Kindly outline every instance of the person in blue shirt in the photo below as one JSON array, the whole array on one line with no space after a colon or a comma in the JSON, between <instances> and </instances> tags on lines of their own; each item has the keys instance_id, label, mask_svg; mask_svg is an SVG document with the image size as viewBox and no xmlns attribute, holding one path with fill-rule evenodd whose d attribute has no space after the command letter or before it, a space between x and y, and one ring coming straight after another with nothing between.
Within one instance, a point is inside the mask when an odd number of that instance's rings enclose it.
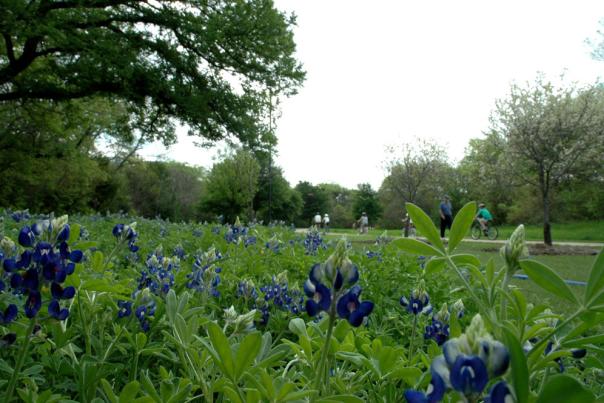
<instances>
[{"instance_id":1,"label":"person in blue shirt","mask_svg":"<svg viewBox=\"0 0 604 403\"><path fill-rule=\"evenodd\" d=\"M441 217L440 224L440 230L441 238L445 238L445 232L446 228L451 229L452 221L453 220L452 215L452 206L448 195L445 195L442 200L439 207L440 219Z\"/></svg>"},{"instance_id":2,"label":"person in blue shirt","mask_svg":"<svg viewBox=\"0 0 604 403\"><path fill-rule=\"evenodd\" d=\"M487 208L486 207L484 203L480 203L478 212L475 218L477 219L480 224L482 229L485 234L487 233L488 229L489 222L493 220L493 218L491 214Z\"/></svg>"}]
</instances>

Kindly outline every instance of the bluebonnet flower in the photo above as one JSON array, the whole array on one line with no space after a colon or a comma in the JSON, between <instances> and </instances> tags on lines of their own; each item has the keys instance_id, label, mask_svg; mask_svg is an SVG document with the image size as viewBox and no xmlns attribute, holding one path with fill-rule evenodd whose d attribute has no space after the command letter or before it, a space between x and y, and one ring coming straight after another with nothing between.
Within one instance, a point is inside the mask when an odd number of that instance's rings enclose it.
<instances>
[{"instance_id":1,"label":"bluebonnet flower","mask_svg":"<svg viewBox=\"0 0 604 403\"><path fill-rule=\"evenodd\" d=\"M28 220L31 218L30 214L28 210L25 210L21 211L15 211L10 214L12 219L17 223L23 221Z\"/></svg>"},{"instance_id":2,"label":"bluebonnet flower","mask_svg":"<svg viewBox=\"0 0 604 403\"><path fill-rule=\"evenodd\" d=\"M427 261L425 256L421 255L419 256L418 257L418 264L421 269L424 269Z\"/></svg>"},{"instance_id":3,"label":"bluebonnet flower","mask_svg":"<svg viewBox=\"0 0 604 403\"><path fill-rule=\"evenodd\" d=\"M484 324L480 315L476 315L465 333L458 338L447 341L443 346L443 355L434 359L430 370L437 373L447 386L466 396L468 400L475 401L480 397L489 380L503 375L507 370L510 360L509 351L503 344L493 339L484 327ZM496 389L495 397L502 393L501 389ZM409 394L415 397L422 395L414 393ZM407 400L413 402L419 402L423 400ZM438 399L425 401L439 401L442 397Z\"/></svg>"},{"instance_id":4,"label":"bluebonnet flower","mask_svg":"<svg viewBox=\"0 0 604 403\"><path fill-rule=\"evenodd\" d=\"M315 227L311 227L307 232L303 244L308 255L315 255L319 249L326 249L326 244L324 243L319 230Z\"/></svg>"},{"instance_id":5,"label":"bluebonnet flower","mask_svg":"<svg viewBox=\"0 0 604 403\"><path fill-rule=\"evenodd\" d=\"M187 256L185 251L181 244L179 244L174 247L172 254L180 259L181 261L185 259L186 257Z\"/></svg>"},{"instance_id":6,"label":"bluebonnet flower","mask_svg":"<svg viewBox=\"0 0 604 403\"><path fill-rule=\"evenodd\" d=\"M260 289L264 294L264 299L267 303L271 303L279 309L284 310L297 315L298 314L305 310L304 303L304 297L299 289L291 289L290 290L286 272L282 272L277 275L272 277L272 281L271 283L260 288ZM261 310L265 306L260 306Z\"/></svg>"},{"instance_id":7,"label":"bluebonnet flower","mask_svg":"<svg viewBox=\"0 0 604 403\"><path fill-rule=\"evenodd\" d=\"M341 318L346 319L354 326L359 326L365 317L369 315L373 308L373 303L366 301L361 303L358 299L361 291L360 287L353 287L359 278L359 272L357 266L353 264L347 256L346 241L342 240L338 244L333 254L322 264L314 264L310 271L309 277L304 286L304 290L308 297L305 308L310 317L325 311L332 315L338 314Z\"/></svg>"},{"instance_id":8,"label":"bluebonnet flower","mask_svg":"<svg viewBox=\"0 0 604 403\"><path fill-rule=\"evenodd\" d=\"M222 258L222 255L212 247L206 253L197 252L193 266L193 271L187 275L188 280L187 287L193 289L198 292L215 297L219 297L220 293L217 288L221 281L220 274L222 270L221 268L216 266L216 262Z\"/></svg>"},{"instance_id":9,"label":"bluebonnet flower","mask_svg":"<svg viewBox=\"0 0 604 403\"><path fill-rule=\"evenodd\" d=\"M211 230L214 235L219 235L221 231L221 227L219 226L215 226L211 228L213 229Z\"/></svg>"},{"instance_id":10,"label":"bluebonnet flower","mask_svg":"<svg viewBox=\"0 0 604 403\"><path fill-rule=\"evenodd\" d=\"M132 313L133 308L135 308L134 315L137 320L138 320L140 328L145 332L149 331L150 327L150 319L154 316L156 308L156 304L149 290L145 289L136 291L132 294L133 301L128 301L120 300L117 302L118 308L118 319L129 317Z\"/></svg>"},{"instance_id":11,"label":"bluebonnet flower","mask_svg":"<svg viewBox=\"0 0 604 403\"><path fill-rule=\"evenodd\" d=\"M362 289L358 286L354 286L338 300L337 307L337 311L339 316L344 319L347 319L352 326L357 327L361 325L364 318L368 316L372 312L374 305L372 301L367 301L359 302L359 296Z\"/></svg>"},{"instance_id":12,"label":"bluebonnet flower","mask_svg":"<svg viewBox=\"0 0 604 403\"><path fill-rule=\"evenodd\" d=\"M235 223L229 227L227 231L224 236L225 240L229 243L239 243L241 237L245 237L248 232L248 228L244 227L240 222L237 216Z\"/></svg>"},{"instance_id":13,"label":"bluebonnet flower","mask_svg":"<svg viewBox=\"0 0 604 403\"><path fill-rule=\"evenodd\" d=\"M195 229L192 231L192 235L198 238L202 237L203 235L203 231L200 229Z\"/></svg>"},{"instance_id":14,"label":"bluebonnet flower","mask_svg":"<svg viewBox=\"0 0 604 403\"><path fill-rule=\"evenodd\" d=\"M16 305L12 304L11 304L3 311L0 310L0 324L2 324L6 325L13 321L17 316L18 310Z\"/></svg>"},{"instance_id":15,"label":"bluebonnet flower","mask_svg":"<svg viewBox=\"0 0 604 403\"><path fill-rule=\"evenodd\" d=\"M279 253L282 245L282 241L278 238L276 236L272 236L265 244L265 247L275 253Z\"/></svg>"},{"instance_id":16,"label":"bluebonnet flower","mask_svg":"<svg viewBox=\"0 0 604 403\"><path fill-rule=\"evenodd\" d=\"M485 399L485 403L512 403L516 401L513 395L511 390L508 385L505 381L500 381L493 386L490 391L488 396Z\"/></svg>"},{"instance_id":17,"label":"bluebonnet flower","mask_svg":"<svg viewBox=\"0 0 604 403\"><path fill-rule=\"evenodd\" d=\"M119 309L118 312L118 318L121 318L125 317L130 316L132 312L132 301L128 301L120 300L117 303Z\"/></svg>"},{"instance_id":18,"label":"bluebonnet flower","mask_svg":"<svg viewBox=\"0 0 604 403\"><path fill-rule=\"evenodd\" d=\"M65 320L68 316L69 312L70 311L66 308L61 309L59 302L56 300L52 300L49 304L48 309L48 313L53 317L56 319L61 320Z\"/></svg>"},{"instance_id":19,"label":"bluebonnet flower","mask_svg":"<svg viewBox=\"0 0 604 403\"><path fill-rule=\"evenodd\" d=\"M400 304L405 307L406 307L408 312L417 315L421 313L428 314L432 311L432 307L429 303L430 299L428 294L425 289L425 285L424 280L420 280L420 282L417 288L413 289L408 299L404 296L400 298Z\"/></svg>"},{"instance_id":20,"label":"bluebonnet flower","mask_svg":"<svg viewBox=\"0 0 604 403\"><path fill-rule=\"evenodd\" d=\"M50 288L50 295L51 299L48 304L48 314L52 317L63 321L68 315L69 310L60 306L60 301L72 299L75 294L75 287L69 287L63 288L62 284L75 270L76 264L82 260L84 254L78 250L70 250L67 241L70 235L67 215L58 218L41 221L31 226L24 226L19 233L19 243L26 248L18 257L13 243L5 238L2 242L2 266L4 270L0 278L0 293L8 284L15 295L25 295L24 313L29 318L35 317L41 309L43 301L43 296L41 291ZM17 313L11 308L11 317ZM11 256L6 256L4 252L9 252Z\"/></svg>"},{"instance_id":21,"label":"bluebonnet flower","mask_svg":"<svg viewBox=\"0 0 604 403\"><path fill-rule=\"evenodd\" d=\"M128 225L122 224L120 223L115 225L112 231L113 235L121 242L126 242L131 252L137 252L139 248L135 243L138 236L135 230L136 224L135 222Z\"/></svg>"},{"instance_id":22,"label":"bluebonnet flower","mask_svg":"<svg viewBox=\"0 0 604 403\"><path fill-rule=\"evenodd\" d=\"M371 259L376 258L380 262L382 262L382 256L381 252L366 251L366 254L367 258Z\"/></svg>"},{"instance_id":23,"label":"bluebonnet flower","mask_svg":"<svg viewBox=\"0 0 604 403\"><path fill-rule=\"evenodd\" d=\"M242 281L238 284L237 293L236 293L238 297L242 297L247 300L255 300L259 297L255 286L253 281L247 279Z\"/></svg>"},{"instance_id":24,"label":"bluebonnet flower","mask_svg":"<svg viewBox=\"0 0 604 403\"><path fill-rule=\"evenodd\" d=\"M153 294L165 296L173 285L174 287L174 273L178 271L180 262L179 258L175 256L170 258L163 256L163 250L160 245L153 253L149 255L145 263L146 270L141 270L141 276L139 279L138 289L141 290L147 287Z\"/></svg>"},{"instance_id":25,"label":"bluebonnet flower","mask_svg":"<svg viewBox=\"0 0 604 403\"><path fill-rule=\"evenodd\" d=\"M255 245L257 241L257 240L256 236L246 236L244 239L244 245L246 248L252 245Z\"/></svg>"},{"instance_id":26,"label":"bluebonnet flower","mask_svg":"<svg viewBox=\"0 0 604 403\"><path fill-rule=\"evenodd\" d=\"M431 375L431 381L427 393L414 390L405 390L404 395L408 403L431 403L440 402L443 398L447 388L445 381L434 367L439 366L438 359L435 359L432 364L430 369Z\"/></svg>"},{"instance_id":27,"label":"bluebonnet flower","mask_svg":"<svg viewBox=\"0 0 604 403\"><path fill-rule=\"evenodd\" d=\"M449 324L448 324L450 315L448 309L446 302L442 307L440 311L433 315L430 325L426 326L424 336L425 339L433 339L440 347L449 337Z\"/></svg>"}]
</instances>

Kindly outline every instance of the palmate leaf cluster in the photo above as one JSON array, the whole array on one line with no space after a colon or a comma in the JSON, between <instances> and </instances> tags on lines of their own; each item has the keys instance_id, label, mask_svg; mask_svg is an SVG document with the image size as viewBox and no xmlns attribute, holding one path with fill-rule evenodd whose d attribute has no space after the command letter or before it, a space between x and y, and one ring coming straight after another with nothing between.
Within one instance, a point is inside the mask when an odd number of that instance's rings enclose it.
<instances>
[{"instance_id":1,"label":"palmate leaf cluster","mask_svg":"<svg viewBox=\"0 0 604 403\"><path fill-rule=\"evenodd\" d=\"M246 144L257 142L268 92L275 96L292 94L302 82L304 75L300 65L293 57L295 46L291 29L295 19L277 11L270 0L237 1L194 1L170 2L86 0L44 1L3 0L0 4L0 29L3 38L0 42L0 102L27 99L68 100L98 95L116 97L123 100L138 113L140 119L153 126L167 126L174 120L188 125L192 132L209 140L216 140L233 134Z\"/></svg>"}]
</instances>

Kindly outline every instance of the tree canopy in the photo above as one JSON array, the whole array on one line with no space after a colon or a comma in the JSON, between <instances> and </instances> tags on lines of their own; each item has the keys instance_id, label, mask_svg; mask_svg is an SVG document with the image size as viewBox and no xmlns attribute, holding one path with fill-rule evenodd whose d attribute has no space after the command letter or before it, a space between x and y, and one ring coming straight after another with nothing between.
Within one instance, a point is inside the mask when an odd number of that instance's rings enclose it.
<instances>
[{"instance_id":1,"label":"tree canopy","mask_svg":"<svg viewBox=\"0 0 604 403\"><path fill-rule=\"evenodd\" d=\"M157 131L157 136L170 143L175 133L170 129L175 121L188 125L192 133L211 141L233 135L247 145L275 140L262 127L266 95L269 91L272 96L293 94L304 79L304 72L294 57L295 46L291 29L296 19L275 9L272 0L227 1L213 0L196 1L90 0L4 0L0 7L0 101L31 99L56 100L76 99L92 96L109 96L124 100L137 118L145 123L147 131Z\"/></svg>"},{"instance_id":2,"label":"tree canopy","mask_svg":"<svg viewBox=\"0 0 604 403\"><path fill-rule=\"evenodd\" d=\"M551 245L550 206L552 194L564 180L593 172L595 167L600 165L604 148L604 133L603 92L599 85L582 88L572 85L558 87L538 76L534 84L524 87L513 85L508 97L498 101L492 117L492 130L500 135L506 144L504 161L508 162L509 170L520 180L533 186L538 191L542 201L544 232L544 243Z\"/></svg>"}]
</instances>

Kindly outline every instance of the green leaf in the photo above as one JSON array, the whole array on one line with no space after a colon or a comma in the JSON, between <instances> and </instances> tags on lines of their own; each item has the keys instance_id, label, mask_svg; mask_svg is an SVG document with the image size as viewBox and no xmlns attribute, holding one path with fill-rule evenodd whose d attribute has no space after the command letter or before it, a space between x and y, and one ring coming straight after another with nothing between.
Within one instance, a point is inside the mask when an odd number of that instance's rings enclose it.
<instances>
[{"instance_id":1,"label":"green leaf","mask_svg":"<svg viewBox=\"0 0 604 403\"><path fill-rule=\"evenodd\" d=\"M559 275L550 268L543 264L534 260L520 260L520 266L532 281L542 288L561 298L565 299L575 304L579 304L577 299L569 287Z\"/></svg>"},{"instance_id":2,"label":"green leaf","mask_svg":"<svg viewBox=\"0 0 604 403\"><path fill-rule=\"evenodd\" d=\"M140 332L136 334L136 346L138 351L142 350L145 346L147 342L147 337L144 333Z\"/></svg>"},{"instance_id":3,"label":"green leaf","mask_svg":"<svg viewBox=\"0 0 604 403\"><path fill-rule=\"evenodd\" d=\"M132 402L138 393L140 389L140 385L138 381L133 381L125 385L120 394L119 399L120 403L131 402Z\"/></svg>"},{"instance_id":4,"label":"green leaf","mask_svg":"<svg viewBox=\"0 0 604 403\"><path fill-rule=\"evenodd\" d=\"M407 238L401 238L391 242L391 246L392 245L408 253L427 256L441 256L444 254L442 252L430 245L424 242L415 239Z\"/></svg>"},{"instance_id":5,"label":"green leaf","mask_svg":"<svg viewBox=\"0 0 604 403\"><path fill-rule=\"evenodd\" d=\"M105 393L108 399L111 403L118 403L118 398L113 391L112 387L107 380L103 378L102 380L101 378L101 383L103 390Z\"/></svg>"},{"instance_id":6,"label":"green leaf","mask_svg":"<svg viewBox=\"0 0 604 403\"><path fill-rule=\"evenodd\" d=\"M68 241L68 245L72 245L78 241L80 234L80 225L78 224L70 224L70 235Z\"/></svg>"},{"instance_id":7,"label":"green leaf","mask_svg":"<svg viewBox=\"0 0 604 403\"><path fill-rule=\"evenodd\" d=\"M586 289L585 296L585 302L586 306L600 293L604 292L604 248L598 255L592 267Z\"/></svg>"},{"instance_id":8,"label":"green leaf","mask_svg":"<svg viewBox=\"0 0 604 403\"><path fill-rule=\"evenodd\" d=\"M554 402L575 403L588 403L596 401L593 393L587 390L573 377L565 375L555 375L550 378L537 399L536 403L550 403Z\"/></svg>"},{"instance_id":9,"label":"green leaf","mask_svg":"<svg viewBox=\"0 0 604 403\"><path fill-rule=\"evenodd\" d=\"M410 217L414 223L418 231L424 236L439 250L444 254L445 250L442 240L440 238L438 230L428 215L417 206L411 203L406 203L406 209Z\"/></svg>"},{"instance_id":10,"label":"green leaf","mask_svg":"<svg viewBox=\"0 0 604 403\"><path fill-rule=\"evenodd\" d=\"M102 252L97 250L93 254L91 258L91 268L95 271L100 271L104 268L103 267L104 256Z\"/></svg>"},{"instance_id":11,"label":"green leaf","mask_svg":"<svg viewBox=\"0 0 604 403\"><path fill-rule=\"evenodd\" d=\"M469 202L458 212L454 219L449 235L448 251L451 253L463 239L467 235L476 214L476 202Z\"/></svg>"},{"instance_id":12,"label":"green leaf","mask_svg":"<svg viewBox=\"0 0 604 403\"><path fill-rule=\"evenodd\" d=\"M317 403L362 403L365 401L353 395L333 395L327 397L316 400Z\"/></svg>"},{"instance_id":13,"label":"green leaf","mask_svg":"<svg viewBox=\"0 0 604 403\"><path fill-rule=\"evenodd\" d=\"M294 318L289 322L289 326L288 327L290 331L300 337L303 335L307 337L308 339L308 336L306 328L306 324L302 318Z\"/></svg>"},{"instance_id":14,"label":"green leaf","mask_svg":"<svg viewBox=\"0 0 604 403\"><path fill-rule=\"evenodd\" d=\"M454 262L456 265L461 267L469 265L477 267L480 267L481 265L480 261L476 256L468 254L457 254L452 256L451 257L451 258Z\"/></svg>"},{"instance_id":15,"label":"green leaf","mask_svg":"<svg viewBox=\"0 0 604 403\"><path fill-rule=\"evenodd\" d=\"M228 397L228 401L234 402L237 403L243 403L243 402L235 390L229 386L223 386L223 391L226 397Z\"/></svg>"},{"instance_id":16,"label":"green leaf","mask_svg":"<svg viewBox=\"0 0 604 403\"><path fill-rule=\"evenodd\" d=\"M234 379L234 367L233 358L229 342L224 333L216 323L210 322L208 325L208 334L213 347L218 355L223 367L224 367L225 375L231 379Z\"/></svg>"},{"instance_id":17,"label":"green leaf","mask_svg":"<svg viewBox=\"0 0 604 403\"><path fill-rule=\"evenodd\" d=\"M247 368L252 364L259 352L261 345L261 334L258 332L247 334L240 344L237 352L235 364L235 379L238 380Z\"/></svg>"},{"instance_id":18,"label":"green leaf","mask_svg":"<svg viewBox=\"0 0 604 403\"><path fill-rule=\"evenodd\" d=\"M510 352L511 376L516 398L518 403L527 403L529 395L529 373L525 356L521 344L509 329L503 328L505 342Z\"/></svg>"},{"instance_id":19,"label":"green leaf","mask_svg":"<svg viewBox=\"0 0 604 403\"><path fill-rule=\"evenodd\" d=\"M443 270L446 266L446 258L442 257L434 257L430 259L429 259L427 263L426 262L425 271L426 275L433 275L438 273Z\"/></svg>"}]
</instances>

